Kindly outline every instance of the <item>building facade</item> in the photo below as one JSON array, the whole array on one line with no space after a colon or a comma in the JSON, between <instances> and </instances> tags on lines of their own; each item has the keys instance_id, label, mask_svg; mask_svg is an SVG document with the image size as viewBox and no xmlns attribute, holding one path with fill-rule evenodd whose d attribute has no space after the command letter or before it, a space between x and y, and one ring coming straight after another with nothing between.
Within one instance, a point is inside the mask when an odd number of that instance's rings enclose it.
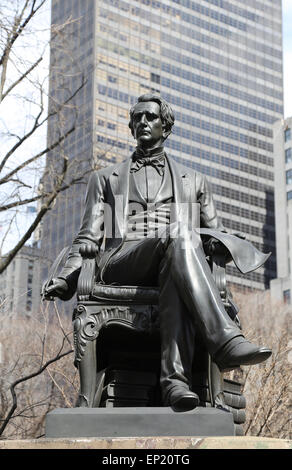
<instances>
[{"instance_id":1,"label":"building facade","mask_svg":"<svg viewBox=\"0 0 292 470\"><path fill-rule=\"evenodd\" d=\"M87 70L87 81L78 98L80 126L64 144L69 157L82 159L84 166L105 165L123 160L133 152L135 144L128 128L129 109L139 95L149 92L161 94L173 107L176 119L173 132L166 142L166 149L176 160L206 175L211 183L219 214L228 230L242 233L261 250L273 253L265 266L243 277L231 264L228 268L229 280L235 285L249 289L265 289L276 275L273 175L273 123L283 117L281 0L52 0L52 24L62 24L70 17L77 20L70 27L68 44L72 49L67 59L58 61L58 77L79 70ZM63 246L70 243L79 225L85 187L74 186L47 216L43 225L43 248L46 252L48 261L53 260ZM62 92L54 68L51 68L51 96ZM48 139L56 131L56 122L49 122Z\"/></svg>"},{"instance_id":2,"label":"building facade","mask_svg":"<svg viewBox=\"0 0 292 470\"><path fill-rule=\"evenodd\" d=\"M40 306L41 277L40 258L40 251L37 247L24 246L19 252L7 268L0 276L0 306L1 312L17 315L30 315L39 312Z\"/></svg>"},{"instance_id":3,"label":"building facade","mask_svg":"<svg viewBox=\"0 0 292 470\"><path fill-rule=\"evenodd\" d=\"M277 278L271 281L271 293L273 300L282 301L286 303L291 303L292 281L292 259L291 255L292 239L292 117L287 119L277 121L274 126L274 142L275 164L275 209L276 231L277 270Z\"/></svg>"}]
</instances>

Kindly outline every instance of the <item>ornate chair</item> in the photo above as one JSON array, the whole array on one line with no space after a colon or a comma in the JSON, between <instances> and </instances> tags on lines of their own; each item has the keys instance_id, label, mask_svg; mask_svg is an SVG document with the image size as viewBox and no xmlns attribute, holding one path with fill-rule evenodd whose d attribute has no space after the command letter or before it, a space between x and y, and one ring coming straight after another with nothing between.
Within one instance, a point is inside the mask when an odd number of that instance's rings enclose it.
<instances>
[{"instance_id":1,"label":"ornate chair","mask_svg":"<svg viewBox=\"0 0 292 470\"><path fill-rule=\"evenodd\" d=\"M96 252L94 246L84 245L80 249L82 264L77 286L77 303L74 309L73 316L75 358L74 363L78 369L80 377L80 391L76 407L162 406L159 386L160 350L158 305L158 287L107 285L96 282ZM220 408L233 414L236 435L243 435L242 425L245 421L245 399L241 392L241 384L225 378L207 352L199 338L197 339L193 365L193 380L192 389L200 396L200 406ZM207 258L218 289L228 314L239 326L238 309L226 284L226 263L231 260L225 250L220 253ZM67 257L69 248L65 247L54 262L42 291L43 299L54 300L46 295L46 288L58 273L63 262Z\"/></svg>"},{"instance_id":2,"label":"ornate chair","mask_svg":"<svg viewBox=\"0 0 292 470\"><path fill-rule=\"evenodd\" d=\"M95 407L142 406L161 406L159 382L160 353L158 303L158 287L107 285L96 282L96 253L93 247L85 245L80 248L82 264L77 287L77 303L73 315L75 355L75 363L80 375L80 392L76 406ZM245 421L245 400L241 393L240 383L225 379L199 340L197 343L193 367L193 390L200 396L201 406L217 407L233 413L236 435L243 435L242 425ZM240 326L237 314L238 310L226 285L225 265L227 260L226 255L222 254L207 258L213 275L228 314ZM56 266L52 271L56 272Z\"/></svg>"}]
</instances>

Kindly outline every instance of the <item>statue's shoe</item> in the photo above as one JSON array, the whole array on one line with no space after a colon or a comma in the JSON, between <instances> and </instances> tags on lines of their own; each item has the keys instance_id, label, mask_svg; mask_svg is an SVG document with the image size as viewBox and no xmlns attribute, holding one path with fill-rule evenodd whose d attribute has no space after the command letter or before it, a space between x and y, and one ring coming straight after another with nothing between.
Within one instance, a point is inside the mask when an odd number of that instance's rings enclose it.
<instances>
[{"instance_id":1,"label":"statue's shoe","mask_svg":"<svg viewBox=\"0 0 292 470\"><path fill-rule=\"evenodd\" d=\"M193 409L199 405L199 398L197 394L188 390L185 388L177 385L170 390L167 397L166 404L167 406L171 406L174 410L183 411L188 411Z\"/></svg>"},{"instance_id":2,"label":"statue's shoe","mask_svg":"<svg viewBox=\"0 0 292 470\"><path fill-rule=\"evenodd\" d=\"M272 354L272 350L268 348L264 347L260 347L249 342L243 336L239 336L232 339L223 346L215 355L213 359L216 363L221 371L231 370L242 365L254 365L263 362L269 358Z\"/></svg>"}]
</instances>

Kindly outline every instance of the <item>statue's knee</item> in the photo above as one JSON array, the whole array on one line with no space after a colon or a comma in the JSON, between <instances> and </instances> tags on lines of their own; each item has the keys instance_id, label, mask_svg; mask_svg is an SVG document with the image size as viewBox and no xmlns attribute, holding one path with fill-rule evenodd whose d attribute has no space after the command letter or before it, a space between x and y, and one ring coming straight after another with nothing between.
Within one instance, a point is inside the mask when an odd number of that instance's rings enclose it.
<instances>
[{"instance_id":1,"label":"statue's knee","mask_svg":"<svg viewBox=\"0 0 292 470\"><path fill-rule=\"evenodd\" d=\"M158 231L158 238L164 248L167 248L172 241L177 239L178 234L179 230L179 227L177 222L176 222L165 226L164 228L160 228Z\"/></svg>"},{"instance_id":2,"label":"statue's knee","mask_svg":"<svg viewBox=\"0 0 292 470\"><path fill-rule=\"evenodd\" d=\"M201 239L199 233L189 229L187 224L180 223L170 224L169 238L169 242L182 248L186 247L186 248L191 246L195 247L202 244Z\"/></svg>"},{"instance_id":3,"label":"statue's knee","mask_svg":"<svg viewBox=\"0 0 292 470\"><path fill-rule=\"evenodd\" d=\"M200 236L197 232L193 231L189 231L184 233L179 237L179 245L180 249L185 250L196 250L194 251L200 250L198 251L203 250L203 246L202 241Z\"/></svg>"},{"instance_id":4,"label":"statue's knee","mask_svg":"<svg viewBox=\"0 0 292 470\"><path fill-rule=\"evenodd\" d=\"M185 249L202 247L202 243L201 238L199 233L193 230L190 230L187 224L185 224L176 222L169 225L166 230L162 233L160 239L165 250L171 247L181 249Z\"/></svg>"}]
</instances>

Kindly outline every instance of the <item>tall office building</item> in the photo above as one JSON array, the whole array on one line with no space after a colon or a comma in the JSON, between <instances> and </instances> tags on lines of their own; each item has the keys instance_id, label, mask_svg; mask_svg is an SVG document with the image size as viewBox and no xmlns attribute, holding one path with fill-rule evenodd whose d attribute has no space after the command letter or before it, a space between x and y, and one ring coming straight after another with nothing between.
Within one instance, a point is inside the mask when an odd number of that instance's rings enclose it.
<instances>
[{"instance_id":1,"label":"tall office building","mask_svg":"<svg viewBox=\"0 0 292 470\"><path fill-rule=\"evenodd\" d=\"M28 316L36 314L40 308L40 292L41 288L40 277L40 264L41 254L39 249L35 246L23 246L6 270L0 276L0 312L13 315Z\"/></svg>"},{"instance_id":2,"label":"tall office building","mask_svg":"<svg viewBox=\"0 0 292 470\"><path fill-rule=\"evenodd\" d=\"M71 76L83 69L87 74L87 82L78 95L79 120L85 119L85 128L81 126L63 143L70 158L83 157L85 166L99 159L103 165L122 161L136 148L128 126L128 110L139 95L149 92L159 93L173 106L176 119L173 133L166 142L166 149L176 160L206 175L211 183L219 214L228 230L241 232L261 250L273 253L265 266L243 277L232 265L228 267L229 279L232 283L249 288L263 289L268 286L271 278L276 277L273 180L273 123L283 115L282 79L282 51L281 0L52 0L52 24L64 23L68 17L78 20L68 26L68 46L72 51L58 61L58 75L52 67L51 78L51 92L54 97L62 91L57 75ZM58 251L71 240L79 224L84 190L76 185L45 219L43 229L43 248L47 250L48 259L53 259ZM49 139L57 125L52 121L49 125Z\"/></svg>"},{"instance_id":3,"label":"tall office building","mask_svg":"<svg viewBox=\"0 0 292 470\"><path fill-rule=\"evenodd\" d=\"M274 300L283 301L287 303L291 303L292 282L292 258L291 254L292 242L292 117L277 121L274 126L274 151L276 164L275 167L275 205L277 268L277 278L271 281L271 293Z\"/></svg>"}]
</instances>

